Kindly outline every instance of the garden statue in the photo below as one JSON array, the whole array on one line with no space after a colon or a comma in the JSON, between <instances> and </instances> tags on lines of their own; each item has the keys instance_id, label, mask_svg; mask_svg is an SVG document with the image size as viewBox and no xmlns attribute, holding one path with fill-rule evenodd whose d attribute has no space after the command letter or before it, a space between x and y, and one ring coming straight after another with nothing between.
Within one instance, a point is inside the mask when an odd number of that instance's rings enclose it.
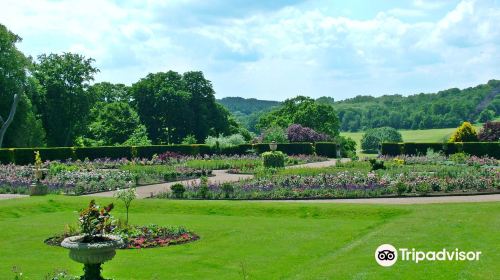
<instances>
[{"instance_id":1,"label":"garden statue","mask_svg":"<svg viewBox=\"0 0 500 280\"><path fill-rule=\"evenodd\" d=\"M35 181L31 184L30 189L30 195L43 195L47 194L48 188L47 186L42 184L41 180L44 178L44 174L42 168L42 160L39 151L35 151Z\"/></svg>"}]
</instances>

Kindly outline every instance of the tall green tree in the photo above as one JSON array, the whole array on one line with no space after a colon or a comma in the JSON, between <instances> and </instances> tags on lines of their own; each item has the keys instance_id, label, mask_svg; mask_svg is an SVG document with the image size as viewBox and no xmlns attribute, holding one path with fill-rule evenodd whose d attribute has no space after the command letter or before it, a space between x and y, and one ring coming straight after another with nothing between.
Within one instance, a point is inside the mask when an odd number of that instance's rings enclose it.
<instances>
[{"instance_id":1,"label":"tall green tree","mask_svg":"<svg viewBox=\"0 0 500 280\"><path fill-rule=\"evenodd\" d=\"M84 133L93 99L88 89L90 83L94 78L94 74L100 70L92 66L94 60L78 54L68 53L62 54L43 54L38 57L38 61L35 65L33 74L37 78L44 90L43 94L38 101L37 107L42 116L43 124L47 134L47 144L50 146L67 146L72 145L75 138Z\"/></svg>"},{"instance_id":2,"label":"tall green tree","mask_svg":"<svg viewBox=\"0 0 500 280\"><path fill-rule=\"evenodd\" d=\"M123 84L115 84L108 82L100 82L94 84L89 87L89 91L91 95L95 102L118 102L122 101L126 102L130 102L132 99L130 92L130 87Z\"/></svg>"},{"instance_id":3,"label":"tall green tree","mask_svg":"<svg viewBox=\"0 0 500 280\"><path fill-rule=\"evenodd\" d=\"M297 96L297 97L285 100L281 106L264 115L260 118L258 126L263 129L273 126L286 127L292 124L299 124L303 126L311 128L318 132L324 133L333 137L338 135L339 131L339 120L334 109L330 104L316 102L313 98L302 96Z\"/></svg>"},{"instance_id":4,"label":"tall green tree","mask_svg":"<svg viewBox=\"0 0 500 280\"><path fill-rule=\"evenodd\" d=\"M142 122L146 125L150 139L155 143L179 143L187 136L192 134L198 142L202 142L208 135L229 134L233 123L229 119L229 112L215 102L214 91L210 82L206 80L201 72L188 72L182 75L173 71L150 74L131 86L131 92L133 100Z\"/></svg>"},{"instance_id":5,"label":"tall green tree","mask_svg":"<svg viewBox=\"0 0 500 280\"><path fill-rule=\"evenodd\" d=\"M0 134L0 147L11 147L44 146L44 132L40 121L35 114L30 98L31 94L38 90L35 80L27 74L31 65L31 61L22 54L16 47L15 44L21 41L21 38L8 30L5 26L0 24L0 125L1 129Z\"/></svg>"},{"instance_id":6,"label":"tall green tree","mask_svg":"<svg viewBox=\"0 0 500 280\"><path fill-rule=\"evenodd\" d=\"M135 132L146 129L140 128L141 124L139 117L135 110L126 102L112 102L110 103L101 103L91 110L92 119L88 127L88 134L87 138L91 139L93 143L97 143L99 145L119 145L125 143Z\"/></svg>"}]
</instances>

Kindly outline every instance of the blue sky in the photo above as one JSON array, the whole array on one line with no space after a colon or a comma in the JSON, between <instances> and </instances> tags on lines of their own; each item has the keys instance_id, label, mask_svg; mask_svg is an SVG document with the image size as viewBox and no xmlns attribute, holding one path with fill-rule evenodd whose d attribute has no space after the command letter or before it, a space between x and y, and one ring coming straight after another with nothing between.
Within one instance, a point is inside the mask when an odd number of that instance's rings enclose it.
<instances>
[{"instance_id":1,"label":"blue sky","mask_svg":"<svg viewBox=\"0 0 500 280\"><path fill-rule=\"evenodd\" d=\"M338 100L358 95L411 94L436 91L452 87L464 88L500 78L500 0L480 0L444 1L418 0L398 1L394 0L376 1L279 0L275 1L227 0L196 1L192 0L164 1L41 0L35 1L3 0L0 4L0 22L24 39L18 47L27 54L34 56L43 53L76 52L94 58L100 71L95 80L130 84L152 72L172 70L180 72L199 69L213 82L217 97L236 96L280 100L300 94L314 97L331 96Z\"/></svg>"}]
</instances>

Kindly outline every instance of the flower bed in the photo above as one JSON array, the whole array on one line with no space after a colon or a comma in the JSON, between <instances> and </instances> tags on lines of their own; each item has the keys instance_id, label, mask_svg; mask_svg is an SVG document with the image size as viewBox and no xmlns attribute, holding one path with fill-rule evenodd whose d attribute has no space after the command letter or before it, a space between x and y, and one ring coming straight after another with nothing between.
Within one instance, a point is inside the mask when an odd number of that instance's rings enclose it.
<instances>
[{"instance_id":1,"label":"flower bed","mask_svg":"<svg viewBox=\"0 0 500 280\"><path fill-rule=\"evenodd\" d=\"M212 199L300 199L323 198L348 198L394 196L400 195L407 196L454 193L496 192L500 191L500 169L495 167L420 165L416 164L408 166L394 164L386 169L368 172L360 171L361 168L365 168L366 163L361 162L324 169L325 173L310 175L289 175L276 174L230 184L214 184L204 185L196 184L187 186L182 198L193 199L205 198ZM163 193L158 196L166 199L173 196L168 193ZM296 171L287 169L287 173ZM305 173L304 169L296 172Z\"/></svg>"},{"instance_id":2,"label":"flower bed","mask_svg":"<svg viewBox=\"0 0 500 280\"><path fill-rule=\"evenodd\" d=\"M199 236L188 230L182 227L163 227L156 225L150 225L146 226L120 226L114 227L110 233L121 237L124 242L124 246L120 249L137 249L159 247L181 244L194 241L200 238ZM64 239L70 236L78 235L80 231L72 230L67 230L66 232L50 237L44 241L46 244L54 246L59 246Z\"/></svg>"}]
</instances>

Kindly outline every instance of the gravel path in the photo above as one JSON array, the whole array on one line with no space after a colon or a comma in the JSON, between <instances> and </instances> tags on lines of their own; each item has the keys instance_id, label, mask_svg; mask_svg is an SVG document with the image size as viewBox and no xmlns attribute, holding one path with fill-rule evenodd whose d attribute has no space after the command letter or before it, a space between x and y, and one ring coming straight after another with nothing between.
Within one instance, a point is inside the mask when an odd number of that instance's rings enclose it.
<instances>
[{"instance_id":1,"label":"gravel path","mask_svg":"<svg viewBox=\"0 0 500 280\"><path fill-rule=\"evenodd\" d=\"M137 187L136 189L138 198L148 198L153 196L161 192L166 192L170 191L170 186L177 183L181 183L185 185L189 185L195 183L199 183L199 179L190 179L192 180L187 180L171 182ZM241 180L248 179L253 177L253 175L245 174L231 174L227 173L227 170L214 170L213 173L214 176L208 178L209 182L217 183L232 182L236 182ZM297 168L302 167L315 168L326 167L331 166L336 164L336 159L331 159L326 161L303 164L293 166L289 166L286 168ZM110 191L108 192L104 192L86 195L87 196L108 197L112 197L117 191ZM349 159L343 159L342 162L344 162Z\"/></svg>"},{"instance_id":2,"label":"gravel path","mask_svg":"<svg viewBox=\"0 0 500 280\"><path fill-rule=\"evenodd\" d=\"M156 184L144 186L140 186L136 188L138 198L148 198L153 196L161 192L170 192L170 186L177 183L180 183L184 185L188 185L196 183L199 183L200 179L190 179L192 180L187 180L171 182L167 183ZM208 178L208 182L215 182L219 183L230 182L234 182L245 179L252 178L254 175L240 174L230 174L226 172L228 170L213 170L213 176ZM110 191L108 192L104 192L86 195L84 196L112 197L117 191Z\"/></svg>"},{"instance_id":3,"label":"gravel path","mask_svg":"<svg viewBox=\"0 0 500 280\"><path fill-rule=\"evenodd\" d=\"M28 195L14 194L0 194L0 200L11 199L15 198L19 198L28 197Z\"/></svg>"}]
</instances>

